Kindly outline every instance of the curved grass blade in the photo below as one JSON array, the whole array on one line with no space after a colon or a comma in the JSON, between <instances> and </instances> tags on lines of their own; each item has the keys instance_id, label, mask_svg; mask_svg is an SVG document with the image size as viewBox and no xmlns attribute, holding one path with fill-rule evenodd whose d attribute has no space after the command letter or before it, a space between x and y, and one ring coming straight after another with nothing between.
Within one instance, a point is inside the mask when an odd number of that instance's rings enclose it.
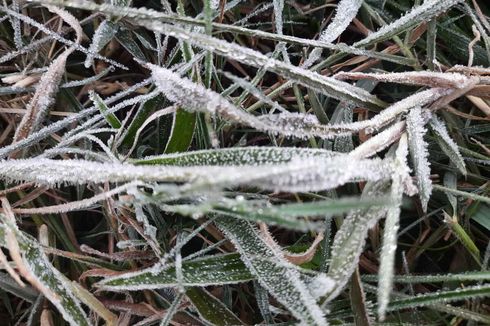
<instances>
[{"instance_id":1,"label":"curved grass blade","mask_svg":"<svg viewBox=\"0 0 490 326\"><path fill-rule=\"evenodd\" d=\"M188 288L186 291L186 295L197 310L201 318L209 322L210 324L219 326L236 325L244 325L244 323L234 314L219 300L204 289L200 288Z\"/></svg>"},{"instance_id":2,"label":"curved grass blade","mask_svg":"<svg viewBox=\"0 0 490 326\"><path fill-rule=\"evenodd\" d=\"M25 270L25 277L39 289L43 294L59 311L67 322L71 325L91 325L90 321L82 308L79 300L71 290L71 286L63 275L58 270L53 267L48 258L39 246L38 242L20 230L9 220L2 214L0 216L3 222L0 226L3 232L5 241L2 245L10 250L13 255L16 250L18 259L17 262L19 269L21 264ZM7 240L10 236L11 240ZM17 248L14 248L16 244Z\"/></svg>"},{"instance_id":3,"label":"curved grass blade","mask_svg":"<svg viewBox=\"0 0 490 326\"><path fill-rule=\"evenodd\" d=\"M252 146L242 148L238 147L208 150L193 151L182 153L148 157L132 161L133 164L140 165L151 165L155 164L164 165L186 166L229 165L254 165L284 163L289 162L294 158L321 157L326 159L335 155L335 152L322 149L300 148L270 147L257 147Z\"/></svg>"},{"instance_id":4,"label":"curved grass blade","mask_svg":"<svg viewBox=\"0 0 490 326\"><path fill-rule=\"evenodd\" d=\"M377 221L385 216L387 212L386 208L375 207L367 210L356 210L347 216L344 220L339 230L335 235L332 246L331 259L327 275L333 279L336 283L335 289L329 294L324 302L326 304L340 294L354 272L365 244L365 240L368 231ZM378 182L374 183L368 183L364 189L362 196L373 197L384 195L388 186L388 182Z\"/></svg>"},{"instance_id":5,"label":"curved grass blade","mask_svg":"<svg viewBox=\"0 0 490 326\"><path fill-rule=\"evenodd\" d=\"M325 30L321 34L319 38L322 41L329 43L331 43L344 32L355 17L362 4L363 0L343 0L338 3L335 16Z\"/></svg>"},{"instance_id":6,"label":"curved grass blade","mask_svg":"<svg viewBox=\"0 0 490 326\"><path fill-rule=\"evenodd\" d=\"M171 129L170 137L166 145L164 152L169 153L183 152L187 150L191 145L194 134L196 123L196 115L197 114L180 109L175 112L173 116L172 128Z\"/></svg>"},{"instance_id":7,"label":"curved grass blade","mask_svg":"<svg viewBox=\"0 0 490 326\"><path fill-rule=\"evenodd\" d=\"M90 99L91 99L94 104L104 116L108 123L115 129L119 129L122 125L120 121L115 115L114 113L108 113L109 110L107 106L100 96L96 93L94 91L90 91L89 94Z\"/></svg>"},{"instance_id":8,"label":"curved grass blade","mask_svg":"<svg viewBox=\"0 0 490 326\"><path fill-rule=\"evenodd\" d=\"M120 144L129 148L134 143L134 139L136 135L138 130L152 113L160 107L163 107L164 103L164 99L162 95L159 95L155 97L144 102L140 104L135 115L125 133L124 133Z\"/></svg>"},{"instance_id":9,"label":"curved grass blade","mask_svg":"<svg viewBox=\"0 0 490 326\"><path fill-rule=\"evenodd\" d=\"M89 47L86 59L84 63L85 68L89 68L93 64L94 56L107 44L113 39L116 34L118 30L118 25L108 20L103 20L97 28L92 38L92 42Z\"/></svg>"},{"instance_id":10,"label":"curved grass blade","mask_svg":"<svg viewBox=\"0 0 490 326\"><path fill-rule=\"evenodd\" d=\"M249 222L222 217L217 217L215 222L237 249L240 254L243 261L252 274L257 277L259 283L272 295L280 302L297 318L303 323L311 325L328 325L323 312L317 304L315 299L305 283L301 280L300 275L296 268L285 260L284 256L277 244L267 243L263 237L259 235L259 231ZM332 280L327 278L330 287L323 288L328 291L335 286Z\"/></svg>"},{"instance_id":11,"label":"curved grass blade","mask_svg":"<svg viewBox=\"0 0 490 326\"><path fill-rule=\"evenodd\" d=\"M388 209L386 216L385 224L383 234L382 247L380 255L379 279L377 296L378 304L378 315L381 321L384 320L387 306L388 306L393 286L393 276L395 272L395 257L397 246L397 236L399 228L399 224L403 191L403 183L410 170L407 165L408 147L406 134L404 133L399 142L395 155L395 171L392 181L390 192L390 196L395 206Z\"/></svg>"},{"instance_id":12,"label":"curved grass blade","mask_svg":"<svg viewBox=\"0 0 490 326\"><path fill-rule=\"evenodd\" d=\"M432 182L430 178L430 164L428 160L428 146L423 138L427 130L425 126L426 123L422 115L422 109L420 107L412 109L408 114L407 119L407 128L410 154L413 164L421 201L424 212L427 212L427 207L432 191Z\"/></svg>"},{"instance_id":13,"label":"curved grass blade","mask_svg":"<svg viewBox=\"0 0 490 326\"><path fill-rule=\"evenodd\" d=\"M457 145L454 141L450 136L446 127L443 121L438 118L435 114L432 114L430 125L436 137L437 142L441 148L462 174L466 175L467 171L465 162L459 150Z\"/></svg>"},{"instance_id":14,"label":"curved grass blade","mask_svg":"<svg viewBox=\"0 0 490 326\"><path fill-rule=\"evenodd\" d=\"M454 290L434 292L436 293L421 294L414 297L401 299L392 301L387 311L392 311L415 307L422 307L440 303L445 303L464 300L488 297L490 296L490 284L483 284Z\"/></svg>"},{"instance_id":15,"label":"curved grass blade","mask_svg":"<svg viewBox=\"0 0 490 326\"><path fill-rule=\"evenodd\" d=\"M353 45L357 47L364 47L390 38L417 25L434 17L448 10L453 6L463 1L461 0L429 0L422 2L424 3L414 8L403 16L389 24L384 26L377 31L371 34L362 40Z\"/></svg>"},{"instance_id":16,"label":"curved grass blade","mask_svg":"<svg viewBox=\"0 0 490 326\"><path fill-rule=\"evenodd\" d=\"M182 262L182 285L186 287L204 286L231 284L241 283L249 281L255 278L247 269L237 254L220 255L208 256ZM124 274L106 278L95 285L101 289L113 291L131 291L145 289L155 289L175 287L180 283L177 278L175 265L171 264L163 268L159 265L135 272L125 273Z\"/></svg>"}]
</instances>

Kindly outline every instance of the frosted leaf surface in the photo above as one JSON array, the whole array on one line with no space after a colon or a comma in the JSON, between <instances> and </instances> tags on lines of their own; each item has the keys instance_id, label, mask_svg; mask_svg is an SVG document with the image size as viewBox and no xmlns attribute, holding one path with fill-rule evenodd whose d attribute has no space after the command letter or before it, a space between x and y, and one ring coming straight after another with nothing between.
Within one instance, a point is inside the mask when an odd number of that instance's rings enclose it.
<instances>
[{"instance_id":1,"label":"frosted leaf surface","mask_svg":"<svg viewBox=\"0 0 490 326\"><path fill-rule=\"evenodd\" d=\"M290 113L285 113L277 115L265 115L258 118L236 107L219 94L208 89L201 85L197 84L186 78L181 77L177 74L167 69L153 65L149 65L158 88L169 100L176 103L189 111L201 111L220 114L223 117L233 122L247 125L258 130L289 136L294 136L302 138L313 136L317 136L325 138L333 137L334 133L325 132L322 130L329 127L320 125L315 116Z\"/></svg>"},{"instance_id":2,"label":"frosted leaf surface","mask_svg":"<svg viewBox=\"0 0 490 326\"><path fill-rule=\"evenodd\" d=\"M157 31L178 38L212 52L257 68L263 68L283 76L303 85L311 88L328 96L338 99L359 104L378 107L384 104L373 95L363 89L341 81L280 61L271 58L257 51L202 34L189 32L174 26L165 24L155 21L149 21L143 25Z\"/></svg>"},{"instance_id":3,"label":"frosted leaf surface","mask_svg":"<svg viewBox=\"0 0 490 326\"><path fill-rule=\"evenodd\" d=\"M463 2L463 0L429 0L422 2L424 3L414 8L403 16L389 24L385 25L375 32L370 34L362 40L354 44L354 46L362 47L377 42L385 40L406 30L410 27L418 24L422 22L431 20L429 19L449 10L453 6L459 3Z\"/></svg>"},{"instance_id":4,"label":"frosted leaf surface","mask_svg":"<svg viewBox=\"0 0 490 326\"><path fill-rule=\"evenodd\" d=\"M196 191L209 191L213 188L233 187L237 185L248 185L276 191L309 191L330 189L349 182L363 180L372 181L389 179L392 170L391 161L374 159L368 160L352 160L347 154L326 160L322 158L295 159L287 163L277 164L266 164L260 167L252 165L232 166L191 166L187 167L171 166L135 166L130 164L112 163L102 163L79 160L32 159L0 161L0 179L17 182L25 181L50 186L61 184L77 184L111 182L127 182L136 180L146 182L165 182L186 183L179 187L183 192Z\"/></svg>"},{"instance_id":5,"label":"frosted leaf surface","mask_svg":"<svg viewBox=\"0 0 490 326\"><path fill-rule=\"evenodd\" d=\"M334 18L332 20L325 30L321 34L319 38L320 41L330 43L334 42L347 28L352 21L356 16L364 0L343 0L338 3Z\"/></svg>"},{"instance_id":6,"label":"frosted leaf surface","mask_svg":"<svg viewBox=\"0 0 490 326\"><path fill-rule=\"evenodd\" d=\"M409 71L411 72L387 73L372 73L350 72L341 72L333 76L337 79L342 80L348 79L351 80L370 79L379 81L415 85L443 88L465 88L470 80L468 77L462 74L458 73L445 72L445 73L429 71Z\"/></svg>"},{"instance_id":7,"label":"frosted leaf surface","mask_svg":"<svg viewBox=\"0 0 490 326\"><path fill-rule=\"evenodd\" d=\"M247 282L255 278L244 265L239 256L235 254L227 254L221 255L208 256L182 262L182 285L186 287L195 286L204 286L232 284ZM175 264L171 263L163 267L159 265L134 272L130 272L115 276L105 278L101 281L97 283L97 286L105 290L118 291L127 290L132 291L136 290L166 288L176 287L178 283Z\"/></svg>"},{"instance_id":8,"label":"frosted leaf surface","mask_svg":"<svg viewBox=\"0 0 490 326\"><path fill-rule=\"evenodd\" d=\"M379 277L377 294L378 298L378 315L382 321L385 315L393 285L393 276L395 273L395 257L397 245L397 235L398 233L402 199L404 187L403 185L409 176L409 169L407 165L408 147L406 132L401 137L398 143L398 147L395 153L394 170L390 192L390 197L394 205L387 210L380 256L380 267L378 273Z\"/></svg>"},{"instance_id":9,"label":"frosted leaf surface","mask_svg":"<svg viewBox=\"0 0 490 326\"><path fill-rule=\"evenodd\" d=\"M422 115L423 113L421 108L416 108L411 110L407 116L407 126L410 154L413 165L418 188L423 210L426 211L428 202L432 191L432 183L430 177L430 164L428 160L428 146L424 139L425 134L427 131L426 126L426 121Z\"/></svg>"},{"instance_id":10,"label":"frosted leaf surface","mask_svg":"<svg viewBox=\"0 0 490 326\"><path fill-rule=\"evenodd\" d=\"M438 118L434 113L431 118L430 123L431 128L436 135L437 136L437 140L441 148L455 165L465 176L467 172L465 162L459 150L458 145L454 141L449 134L447 129L443 121Z\"/></svg>"},{"instance_id":11,"label":"frosted leaf surface","mask_svg":"<svg viewBox=\"0 0 490 326\"><path fill-rule=\"evenodd\" d=\"M32 238L18 229L16 225L12 225L2 214L0 217L4 223L0 225L0 230L5 234L11 233L16 239L17 243L22 254L22 262L30 276L32 281L36 283L37 287L42 287L42 293L58 310L66 321L71 325L91 325L90 321L81 306L80 302L71 290L71 286L64 276L50 263L49 259L39 246L38 241ZM1 245L6 247L6 243Z\"/></svg>"},{"instance_id":12,"label":"frosted leaf surface","mask_svg":"<svg viewBox=\"0 0 490 326\"><path fill-rule=\"evenodd\" d=\"M42 76L39 83L36 87L36 91L33 97L27 106L26 111L15 133L13 142L17 142L20 140L25 138L38 129L47 114L49 109L54 102L59 85L64 74L67 57L71 54L72 50L65 50L62 54L55 59L44 74Z\"/></svg>"},{"instance_id":13,"label":"frosted leaf surface","mask_svg":"<svg viewBox=\"0 0 490 326\"><path fill-rule=\"evenodd\" d=\"M309 289L302 279L297 268L286 260L280 248L277 244L266 241L253 224L249 222L231 219L224 217L217 217L216 222L217 226L222 230L228 239L232 242L239 253L243 261L252 274L257 277L259 283L263 287L280 302L298 319L304 324L313 325L328 325L323 313Z\"/></svg>"},{"instance_id":14,"label":"frosted leaf surface","mask_svg":"<svg viewBox=\"0 0 490 326\"><path fill-rule=\"evenodd\" d=\"M360 158L366 158L372 156L381 151L389 146L399 138L402 133L405 129L405 122L402 121L394 124L386 129L375 136L369 139L357 147L349 153L350 156Z\"/></svg>"},{"instance_id":15,"label":"frosted leaf surface","mask_svg":"<svg viewBox=\"0 0 490 326\"><path fill-rule=\"evenodd\" d=\"M193 151L189 152L163 155L146 157L146 158L132 161L135 164L157 164L183 166L230 165L247 165L258 166L264 164L273 164L290 162L293 159L315 157L326 159L338 155L338 153L322 149L283 147L259 147L249 146L251 147L237 148L238 147L218 149Z\"/></svg>"},{"instance_id":16,"label":"frosted leaf surface","mask_svg":"<svg viewBox=\"0 0 490 326\"><path fill-rule=\"evenodd\" d=\"M325 303L327 303L342 293L344 287L348 282L357 265L365 244L365 240L367 236L368 230L376 224L378 220L386 216L387 208L381 208L378 207L365 210L357 210L348 215L344 220L340 228L334 238L332 246L330 267L327 275L333 279L337 285L333 292L329 294ZM387 181L372 183L368 183L364 189L362 196L373 197L380 196L385 194L389 185Z\"/></svg>"},{"instance_id":17,"label":"frosted leaf surface","mask_svg":"<svg viewBox=\"0 0 490 326\"><path fill-rule=\"evenodd\" d=\"M435 88L426 90L407 97L391 105L369 120L347 123L342 123L327 125L320 124L315 116L307 114L295 113L286 113L260 116L259 119L266 123L284 131L298 136L303 135L314 136L327 139L337 136L346 135L364 130L369 133L371 133L380 129L392 122L403 113L407 112L412 108L421 105L427 105L448 94L448 90L440 88Z\"/></svg>"},{"instance_id":18,"label":"frosted leaf surface","mask_svg":"<svg viewBox=\"0 0 490 326\"><path fill-rule=\"evenodd\" d=\"M87 69L92 65L94 57L103 47L113 39L116 34L118 29L117 25L108 20L104 20L98 27L95 32L93 36L92 41L88 49L88 53L84 65Z\"/></svg>"},{"instance_id":19,"label":"frosted leaf surface","mask_svg":"<svg viewBox=\"0 0 490 326\"><path fill-rule=\"evenodd\" d=\"M281 34L279 35L283 34L283 18L284 0L273 0L274 12L274 16L276 33Z\"/></svg>"}]
</instances>

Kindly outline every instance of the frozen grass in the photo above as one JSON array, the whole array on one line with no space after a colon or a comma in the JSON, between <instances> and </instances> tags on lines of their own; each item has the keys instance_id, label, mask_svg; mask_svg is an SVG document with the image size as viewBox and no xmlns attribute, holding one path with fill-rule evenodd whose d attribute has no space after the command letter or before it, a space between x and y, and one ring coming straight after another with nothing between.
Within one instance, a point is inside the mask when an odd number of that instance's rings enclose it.
<instances>
[{"instance_id":1,"label":"frozen grass","mask_svg":"<svg viewBox=\"0 0 490 326\"><path fill-rule=\"evenodd\" d=\"M484 1L442 0L238 1L150 1L2 1L0 8L0 247L0 274L1 316L6 324L47 325L208 325L291 324L316 325L489 324L490 270L489 128L490 114L490 9Z\"/></svg>"}]
</instances>

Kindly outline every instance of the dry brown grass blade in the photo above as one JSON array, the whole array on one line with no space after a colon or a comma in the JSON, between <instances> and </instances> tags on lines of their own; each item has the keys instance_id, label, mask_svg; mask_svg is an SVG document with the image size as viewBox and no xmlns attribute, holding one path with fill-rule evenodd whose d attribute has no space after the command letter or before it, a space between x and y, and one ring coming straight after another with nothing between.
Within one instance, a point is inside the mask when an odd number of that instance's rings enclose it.
<instances>
[{"instance_id":1,"label":"dry brown grass blade","mask_svg":"<svg viewBox=\"0 0 490 326\"><path fill-rule=\"evenodd\" d=\"M25 138L38 129L52 104L54 103L58 88L65 71L67 59L70 54L76 49L72 47L67 49L52 62L47 70L42 76L36 88L36 90L31 100L27 106L26 111L20 123L15 132L13 142L13 144ZM76 44L80 43L83 36L83 32L79 21L72 15L65 10L52 6L46 6L48 10L58 15L69 25L76 31ZM10 157L13 158L17 157L18 152L13 152Z\"/></svg>"},{"instance_id":2,"label":"dry brown grass blade","mask_svg":"<svg viewBox=\"0 0 490 326\"><path fill-rule=\"evenodd\" d=\"M484 100L479 97L474 96L470 95L465 96L481 111L488 117L486 118L490 117L490 105L487 104ZM487 95L490 96L490 94Z\"/></svg>"},{"instance_id":3,"label":"dry brown grass blade","mask_svg":"<svg viewBox=\"0 0 490 326\"><path fill-rule=\"evenodd\" d=\"M65 69L67 58L73 50L68 49L64 51L60 56L55 59L46 72L41 78L40 82L36 88L36 92L26 108L26 112L15 132L13 142L15 143L23 139L24 139L37 129L42 122L49 108L54 102L54 98L58 90L58 86L65 72ZM14 152L11 156L12 159L15 155L16 156Z\"/></svg>"},{"instance_id":4,"label":"dry brown grass blade","mask_svg":"<svg viewBox=\"0 0 490 326\"><path fill-rule=\"evenodd\" d=\"M324 238L323 232L319 232L313 242L310 246L305 252L301 253L293 253L286 251L288 250L283 250L284 257L291 263L296 265L300 265L305 263L310 262L316 252L317 247ZM278 246L268 229L268 225L262 222L258 224L263 235L264 239L269 245L274 246Z\"/></svg>"},{"instance_id":5,"label":"dry brown grass blade","mask_svg":"<svg viewBox=\"0 0 490 326\"><path fill-rule=\"evenodd\" d=\"M19 274L23 277L34 287L39 291L49 298L57 298L58 296L55 292L44 286L31 272L24 262L15 234L8 228L7 228L5 232L5 238L6 242L10 255L12 259L16 264ZM13 211L7 198L3 197L0 200L2 204L3 211L6 217L12 225L16 224L15 216Z\"/></svg>"},{"instance_id":6,"label":"dry brown grass blade","mask_svg":"<svg viewBox=\"0 0 490 326\"><path fill-rule=\"evenodd\" d=\"M340 80L356 80L367 79L385 82L389 82L433 87L442 88L459 88L464 87L468 81L468 77L462 74L456 73L443 73L427 71L416 71L412 72L392 73L372 73L350 72L340 72L333 77Z\"/></svg>"},{"instance_id":7,"label":"dry brown grass blade","mask_svg":"<svg viewBox=\"0 0 490 326\"><path fill-rule=\"evenodd\" d=\"M14 280L14 281L22 287L25 287L25 283L22 281L20 277L10 265L7 258L1 249L0 250L0 262L3 266L3 267L7 272Z\"/></svg>"}]
</instances>

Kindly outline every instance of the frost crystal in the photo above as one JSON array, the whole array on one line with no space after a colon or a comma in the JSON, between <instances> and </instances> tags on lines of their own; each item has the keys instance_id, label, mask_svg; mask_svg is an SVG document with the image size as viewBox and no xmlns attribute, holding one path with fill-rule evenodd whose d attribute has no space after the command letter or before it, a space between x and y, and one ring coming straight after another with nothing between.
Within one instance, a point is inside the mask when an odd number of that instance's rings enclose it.
<instances>
[{"instance_id":1,"label":"frost crystal","mask_svg":"<svg viewBox=\"0 0 490 326\"><path fill-rule=\"evenodd\" d=\"M343 0L338 3L335 16L332 21L324 31L320 34L319 40L323 42L332 43L338 37L346 30L348 26L356 16L364 0Z\"/></svg>"},{"instance_id":2,"label":"frost crystal","mask_svg":"<svg viewBox=\"0 0 490 326\"><path fill-rule=\"evenodd\" d=\"M94 57L106 44L110 42L115 35L117 31L117 25L105 19L98 27L95 32L93 36L92 42L89 47L87 56L84 65L87 69L92 65Z\"/></svg>"},{"instance_id":3,"label":"frost crystal","mask_svg":"<svg viewBox=\"0 0 490 326\"><path fill-rule=\"evenodd\" d=\"M390 197L395 206L388 208L383 235L383 241L380 256L380 262L378 288L378 314L381 320L384 319L393 285L393 276L395 273L395 257L397 245L397 235L399 227L399 222L401 209L400 208L404 188L403 185L408 179L411 185L411 180L409 174L409 169L407 165L408 146L406 132L401 137L395 155L395 159L394 163L395 167L390 192Z\"/></svg>"},{"instance_id":4,"label":"frost crystal","mask_svg":"<svg viewBox=\"0 0 490 326\"><path fill-rule=\"evenodd\" d=\"M450 136L446 127L443 121L438 118L434 113L431 118L430 123L431 128L438 138L437 139L439 144L442 149L459 170L465 175L467 174L465 162L459 150L458 146Z\"/></svg>"},{"instance_id":5,"label":"frost crystal","mask_svg":"<svg viewBox=\"0 0 490 326\"><path fill-rule=\"evenodd\" d=\"M240 254L243 261L252 274L256 276L260 284L290 311L297 318L303 323L309 325L328 325L323 313L309 289L300 276L300 274L296 267L287 261L277 244L267 242L259 233L259 232L250 222L230 219L225 217L219 217L216 221L216 223L235 246ZM329 279L330 282L324 280L331 288L333 281Z\"/></svg>"},{"instance_id":6,"label":"frost crystal","mask_svg":"<svg viewBox=\"0 0 490 326\"><path fill-rule=\"evenodd\" d=\"M392 169L392 164L390 160L364 159L353 160L349 155L340 155L327 159L320 157L312 157L300 159L296 158L289 162L276 164L266 164L259 166L252 165L208 166L135 166L130 164L112 163L102 163L79 160L55 160L39 158L32 159L0 161L0 179L17 182L25 181L50 186L61 184L78 184L112 182L110 183L137 181L152 182L184 183L178 187L182 193L205 192L242 185L256 186L262 189L278 191L319 191L334 188L349 182L386 180L391 177ZM174 188L174 195L178 194Z\"/></svg>"},{"instance_id":7,"label":"frost crystal","mask_svg":"<svg viewBox=\"0 0 490 326\"><path fill-rule=\"evenodd\" d=\"M72 50L67 50L54 60L42 77L36 88L36 92L26 108L26 112L23 117L14 135L14 142L24 139L37 129L43 121L50 107L54 102L56 93L57 93L59 84L64 74L67 57L71 54Z\"/></svg>"},{"instance_id":8,"label":"frost crystal","mask_svg":"<svg viewBox=\"0 0 490 326\"><path fill-rule=\"evenodd\" d=\"M379 81L399 83L413 85L418 85L443 88L465 88L471 80L468 77L462 74L448 72L444 73L429 71L410 71L412 72L389 73L372 73L350 72L341 72L335 75L334 77L340 80L349 79L353 80L366 79L371 79Z\"/></svg>"},{"instance_id":9,"label":"frost crystal","mask_svg":"<svg viewBox=\"0 0 490 326\"><path fill-rule=\"evenodd\" d=\"M378 42L384 40L405 30L409 27L419 24L420 22L427 21L431 18L439 14L447 11L451 7L463 1L464 0L429 0L422 2L424 3L412 9L412 10L400 18L389 24L385 25L375 32L369 35L362 40L354 44L356 46L365 46L374 42Z\"/></svg>"},{"instance_id":10,"label":"frost crystal","mask_svg":"<svg viewBox=\"0 0 490 326\"><path fill-rule=\"evenodd\" d=\"M428 202L432 191L432 183L430 177L430 164L428 160L428 155L427 144L423 138L427 130L425 126L426 122L424 118L422 109L419 106L418 108L412 109L407 116L407 126L410 154L414 168L418 188L423 210L426 211Z\"/></svg>"}]
</instances>

